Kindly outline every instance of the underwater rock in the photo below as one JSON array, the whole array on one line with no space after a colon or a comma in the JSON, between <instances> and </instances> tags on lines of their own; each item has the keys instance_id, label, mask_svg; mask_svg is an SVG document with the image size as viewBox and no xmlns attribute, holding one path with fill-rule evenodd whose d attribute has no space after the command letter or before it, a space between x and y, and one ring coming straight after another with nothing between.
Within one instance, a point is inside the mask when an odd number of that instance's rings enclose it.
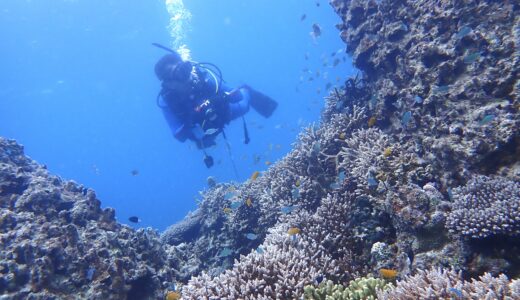
<instances>
[{"instance_id":1,"label":"underwater rock","mask_svg":"<svg viewBox=\"0 0 520 300\"><path fill-rule=\"evenodd\" d=\"M172 271L168 269L165 252L157 234L153 230L141 229L136 231L115 221L115 211L110 208L102 209L94 191L85 188L71 181L64 181L60 178L49 174L44 168L25 156L22 147L13 141L0 138L0 242L0 298L6 297L10 299L52 299L61 298L106 299L157 299L163 295L163 282L172 281Z\"/></svg>"}]
</instances>

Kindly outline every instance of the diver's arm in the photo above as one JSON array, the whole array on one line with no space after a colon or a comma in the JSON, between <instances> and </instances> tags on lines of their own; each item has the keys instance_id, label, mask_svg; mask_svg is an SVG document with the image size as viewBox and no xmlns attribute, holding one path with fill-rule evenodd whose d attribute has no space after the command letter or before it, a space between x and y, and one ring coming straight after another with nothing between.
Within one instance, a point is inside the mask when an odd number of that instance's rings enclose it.
<instances>
[{"instance_id":1,"label":"diver's arm","mask_svg":"<svg viewBox=\"0 0 520 300\"><path fill-rule=\"evenodd\" d=\"M189 136L190 130L186 128L185 124L181 121L170 111L169 107L166 106L161 108L164 116L169 126L171 131L175 138L182 142L184 142Z\"/></svg>"}]
</instances>

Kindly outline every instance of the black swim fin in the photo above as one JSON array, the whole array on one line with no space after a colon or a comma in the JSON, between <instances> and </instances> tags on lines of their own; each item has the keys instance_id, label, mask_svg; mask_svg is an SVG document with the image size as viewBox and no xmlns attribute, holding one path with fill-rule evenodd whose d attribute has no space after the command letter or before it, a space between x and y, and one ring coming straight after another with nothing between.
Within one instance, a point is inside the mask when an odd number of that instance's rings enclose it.
<instances>
[{"instance_id":1,"label":"black swim fin","mask_svg":"<svg viewBox=\"0 0 520 300\"><path fill-rule=\"evenodd\" d=\"M266 95L255 90L248 86L247 86L250 96L250 104L253 109L265 118L269 118L277 108L278 104L276 101Z\"/></svg>"}]
</instances>

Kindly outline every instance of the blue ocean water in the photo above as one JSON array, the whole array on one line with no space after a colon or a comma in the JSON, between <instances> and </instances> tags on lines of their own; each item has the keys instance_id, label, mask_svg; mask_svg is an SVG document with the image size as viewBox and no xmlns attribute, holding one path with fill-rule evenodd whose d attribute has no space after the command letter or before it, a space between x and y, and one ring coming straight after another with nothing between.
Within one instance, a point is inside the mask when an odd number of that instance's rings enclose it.
<instances>
[{"instance_id":1,"label":"blue ocean water","mask_svg":"<svg viewBox=\"0 0 520 300\"><path fill-rule=\"evenodd\" d=\"M222 0L186 0L183 5L192 15L190 29L184 32L193 60L215 63L222 70L224 79L230 87L245 83L277 100L280 106L270 119L265 119L252 110L246 116L251 142L244 146L242 123L236 120L226 129L231 151L230 155L223 139L219 138L217 147L208 151L216 161L214 168L207 169L202 162L202 153L188 142L180 143L174 139L155 101L160 85L153 72L154 63L166 52L151 45L152 41L170 46L172 39L168 26L170 18L164 1L58 0L53 1L5 0L0 3L0 36L3 44L0 50L0 136L15 139L25 146L26 155L46 165L51 172L65 179L71 179L95 190L104 207L115 207L118 220L136 227L150 226L162 230L179 220L196 207L196 199L200 199L199 191L207 188L207 176L213 176L218 181L244 181L255 171L263 171L287 153L301 128L319 119L327 86L342 85L345 79L356 73L343 51L344 45L335 26L340 20L326 1L294 0ZM310 35L314 23L320 25L321 36L314 38ZM136 215L142 220L139 224L128 223L128 217ZM238 177L233 170L233 161L236 166Z\"/></svg>"}]
</instances>

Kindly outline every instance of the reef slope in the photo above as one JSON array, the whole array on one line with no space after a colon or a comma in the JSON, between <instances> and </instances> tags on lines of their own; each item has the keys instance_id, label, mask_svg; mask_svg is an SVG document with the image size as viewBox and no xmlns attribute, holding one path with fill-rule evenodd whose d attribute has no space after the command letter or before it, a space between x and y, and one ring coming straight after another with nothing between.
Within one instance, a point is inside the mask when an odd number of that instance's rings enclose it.
<instances>
[{"instance_id":1,"label":"reef slope","mask_svg":"<svg viewBox=\"0 0 520 300\"><path fill-rule=\"evenodd\" d=\"M163 282L171 282L173 273L166 266L166 254L156 232L149 230L134 230L115 221L113 208L101 209L100 202L93 191L71 181L64 181L58 177L50 175L47 170L24 155L22 147L11 140L0 138L0 299L158 299L163 297Z\"/></svg>"}]
</instances>

